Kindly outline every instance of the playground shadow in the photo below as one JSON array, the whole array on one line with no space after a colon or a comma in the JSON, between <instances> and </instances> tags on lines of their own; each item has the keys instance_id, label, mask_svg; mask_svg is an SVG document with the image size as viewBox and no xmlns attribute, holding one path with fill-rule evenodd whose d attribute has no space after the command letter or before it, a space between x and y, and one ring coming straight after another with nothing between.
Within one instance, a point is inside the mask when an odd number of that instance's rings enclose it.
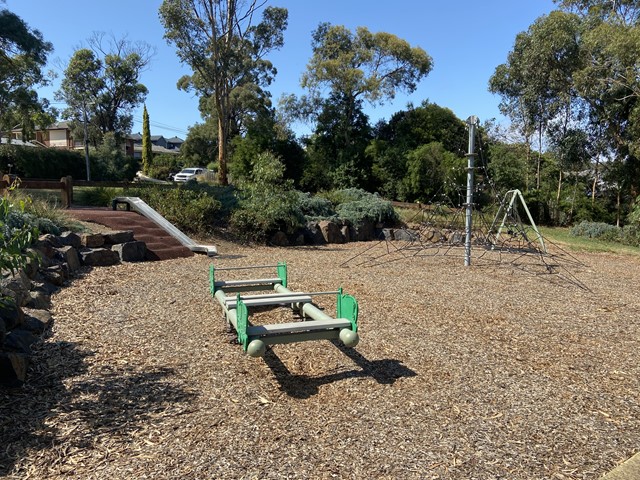
<instances>
[{"instance_id":1,"label":"playground shadow","mask_svg":"<svg viewBox=\"0 0 640 480\"><path fill-rule=\"evenodd\" d=\"M272 349L268 349L263 358L265 362L274 375L280 386L280 390L293 398L306 399L318 394L320 386L351 378L369 377L374 379L377 383L387 385L393 384L398 378L418 376L416 372L405 366L399 360L391 359L370 360L352 348L348 348L337 341L331 342L344 354L350 358L359 368L347 371L321 376L293 375Z\"/></svg>"},{"instance_id":2,"label":"playground shadow","mask_svg":"<svg viewBox=\"0 0 640 480\"><path fill-rule=\"evenodd\" d=\"M127 442L134 433L160 413L178 412L189 407L191 400L195 395L174 379L176 373L170 368L143 368L114 366L106 364L88 367L88 360L96 354L92 351L80 348L73 342L45 342L35 347L35 354L24 387L14 389L0 389L0 435L2 447L0 451L0 477L23 473L25 458L63 444L72 449L91 449L96 436L107 435L116 441Z\"/></svg>"}]
</instances>

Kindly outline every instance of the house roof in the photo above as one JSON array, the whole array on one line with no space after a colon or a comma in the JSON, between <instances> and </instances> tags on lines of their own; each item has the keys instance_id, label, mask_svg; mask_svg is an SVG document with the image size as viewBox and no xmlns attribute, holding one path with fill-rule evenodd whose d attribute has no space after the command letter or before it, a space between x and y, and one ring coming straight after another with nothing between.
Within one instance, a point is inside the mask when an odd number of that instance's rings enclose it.
<instances>
[{"instance_id":1,"label":"house roof","mask_svg":"<svg viewBox=\"0 0 640 480\"><path fill-rule=\"evenodd\" d=\"M173 143L175 144L180 143L180 144L184 143L184 140L176 136L173 137L167 140L168 143Z\"/></svg>"},{"instance_id":2,"label":"house roof","mask_svg":"<svg viewBox=\"0 0 640 480\"><path fill-rule=\"evenodd\" d=\"M165 138L161 135L151 135L150 138L152 142L155 141L160 140L158 139Z\"/></svg>"}]
</instances>

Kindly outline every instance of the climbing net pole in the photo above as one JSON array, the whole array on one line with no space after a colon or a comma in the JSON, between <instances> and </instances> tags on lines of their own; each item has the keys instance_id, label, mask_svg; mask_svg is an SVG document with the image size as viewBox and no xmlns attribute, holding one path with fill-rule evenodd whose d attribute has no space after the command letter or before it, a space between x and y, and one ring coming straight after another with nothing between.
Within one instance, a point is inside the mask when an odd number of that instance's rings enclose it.
<instances>
[{"instance_id":1,"label":"climbing net pole","mask_svg":"<svg viewBox=\"0 0 640 480\"><path fill-rule=\"evenodd\" d=\"M468 151L467 155L468 159L467 176L466 216L465 219L465 249L464 266L470 266L471 262L472 225L473 209L473 194L474 172L474 165L475 155L474 151L475 131L479 119L475 116L471 116L466 120L469 127L469 134Z\"/></svg>"}]
</instances>

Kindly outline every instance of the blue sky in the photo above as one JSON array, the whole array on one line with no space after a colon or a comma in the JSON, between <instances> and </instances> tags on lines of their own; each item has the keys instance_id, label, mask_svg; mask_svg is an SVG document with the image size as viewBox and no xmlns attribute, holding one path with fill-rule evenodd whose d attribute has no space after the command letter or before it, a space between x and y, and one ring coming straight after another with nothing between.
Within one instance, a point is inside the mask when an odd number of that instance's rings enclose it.
<instances>
[{"instance_id":1,"label":"blue sky","mask_svg":"<svg viewBox=\"0 0 640 480\"><path fill-rule=\"evenodd\" d=\"M270 89L275 103L282 93L300 93L299 80L311 55L311 32L324 21L354 29L363 25L373 32L384 31L394 34L427 51L434 61L434 69L411 95L398 95L395 100L382 106L365 108L372 124L405 108L408 102L418 105L425 99L451 109L461 120L476 114L481 122L494 117L503 122L498 109L499 98L487 92L487 83L496 66L505 62L517 33L526 30L535 19L554 10L553 0L397 0L393 2L377 0L270 0L269 5L288 8L290 25L285 33L285 48L269 56L279 72ZM146 102L150 117L152 134L185 138L188 127L200 121L196 98L191 94L176 90L176 80L191 71L177 60L174 48L166 43L157 13L161 0L59 1L53 3L42 0L7 0L0 8L7 8L20 16L32 28L39 29L55 49L49 58L49 67L60 75L51 88L40 89L41 96L52 99L63 73L55 64L68 61L76 48L96 31L114 34L118 39L126 34L131 41L143 40L158 49L149 69L142 74L141 81L150 89ZM134 132L141 131L142 108L134 114ZM309 128L296 126L297 133L305 133Z\"/></svg>"}]
</instances>

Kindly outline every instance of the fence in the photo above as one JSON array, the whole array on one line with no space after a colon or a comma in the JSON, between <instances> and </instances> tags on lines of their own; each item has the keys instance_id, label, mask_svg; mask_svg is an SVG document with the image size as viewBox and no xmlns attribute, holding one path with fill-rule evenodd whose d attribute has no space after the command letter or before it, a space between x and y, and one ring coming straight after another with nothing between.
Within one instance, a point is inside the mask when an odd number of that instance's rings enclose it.
<instances>
[{"instance_id":1,"label":"fence","mask_svg":"<svg viewBox=\"0 0 640 480\"><path fill-rule=\"evenodd\" d=\"M118 187L120 188L145 186L149 184L134 182L117 182L99 181L73 180L71 176L63 177L59 180L29 179L21 179L15 176L5 174L0 181L0 194L4 195L9 188L27 189L40 190L38 189L49 190L60 190L62 208L70 208L73 203L73 187Z\"/></svg>"}]
</instances>

